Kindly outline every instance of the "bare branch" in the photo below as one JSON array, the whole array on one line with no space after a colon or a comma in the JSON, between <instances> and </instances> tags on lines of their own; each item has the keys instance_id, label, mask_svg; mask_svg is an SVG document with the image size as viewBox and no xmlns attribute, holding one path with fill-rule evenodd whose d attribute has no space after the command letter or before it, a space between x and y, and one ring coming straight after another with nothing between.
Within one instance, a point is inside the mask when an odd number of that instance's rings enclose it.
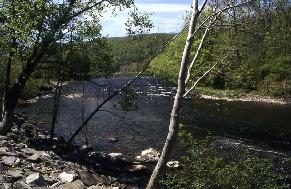
<instances>
[{"instance_id":1,"label":"bare branch","mask_svg":"<svg viewBox=\"0 0 291 189\"><path fill-rule=\"evenodd\" d=\"M77 12L68 18L70 19L70 20L78 16L91 9L92 9L97 6L102 4L102 3L106 1L107 0L102 0L98 2L97 2L90 6L90 5Z\"/></svg>"},{"instance_id":2,"label":"bare branch","mask_svg":"<svg viewBox=\"0 0 291 189\"><path fill-rule=\"evenodd\" d=\"M129 87L133 82L137 80L142 73L147 69L152 60L158 56L160 54L168 47L170 43L176 39L186 28L186 25L182 30L182 31L177 34L170 40L154 55L146 62L142 70L132 79L122 88L116 91L112 94L100 104L99 105L88 117L83 123L75 132L69 140L68 143L68 145L72 143L72 142L75 138L82 130L88 123L93 117L105 104L116 96L118 95Z\"/></svg>"},{"instance_id":3,"label":"bare branch","mask_svg":"<svg viewBox=\"0 0 291 189\"><path fill-rule=\"evenodd\" d=\"M187 84L190 79L192 70L199 56L202 49L202 47L204 43L206 37L210 29L210 27L212 24L213 23L212 20L211 20L202 37L199 45L196 51L196 53L188 69L188 71L185 83Z\"/></svg>"},{"instance_id":4,"label":"bare branch","mask_svg":"<svg viewBox=\"0 0 291 189\"><path fill-rule=\"evenodd\" d=\"M122 116L114 112L107 110L101 109L103 110L98 111L101 112L106 112L111 114L115 116L120 118L127 126L135 132L139 134L140 136L141 134L141 133L135 129L134 130L133 125L137 126L143 129L146 129L135 122L129 119L128 119L124 116ZM125 120L128 120L134 124L129 123Z\"/></svg>"},{"instance_id":5,"label":"bare branch","mask_svg":"<svg viewBox=\"0 0 291 189\"><path fill-rule=\"evenodd\" d=\"M204 9L208 1L209 0L204 0L204 1L199 11L200 12L202 12Z\"/></svg>"},{"instance_id":6,"label":"bare branch","mask_svg":"<svg viewBox=\"0 0 291 189\"><path fill-rule=\"evenodd\" d=\"M255 0L250 0L246 2L241 3L236 5L230 5L235 1L233 0L232 1L228 3L227 7L224 8L217 11L211 15L206 19L204 21L195 31L193 35L210 19L211 19L201 39L201 41L198 47L195 55L188 69L188 72L185 83L187 84L189 82L191 75L192 70L197 60L202 49L203 44L208 33L213 23L215 23L215 22L223 12L229 9L236 7L245 5L247 2L251 2Z\"/></svg>"},{"instance_id":7,"label":"bare branch","mask_svg":"<svg viewBox=\"0 0 291 189\"><path fill-rule=\"evenodd\" d=\"M201 80L210 72L213 70L218 63L223 63L231 54L234 50L233 50L226 55L228 56L223 57L223 59L219 62L217 62L209 69L200 77L195 81L193 85L183 96L184 97L186 97L196 86L199 82Z\"/></svg>"},{"instance_id":8,"label":"bare branch","mask_svg":"<svg viewBox=\"0 0 291 189\"><path fill-rule=\"evenodd\" d=\"M193 35L195 35L202 26L209 20L215 16L216 16L223 13L224 11L234 8L238 7L243 6L250 3L257 1L255 0L247 0L249 1L242 2L238 4L234 5L230 5L233 1L230 2L226 7L215 12L206 18L197 28L194 32Z\"/></svg>"}]
</instances>

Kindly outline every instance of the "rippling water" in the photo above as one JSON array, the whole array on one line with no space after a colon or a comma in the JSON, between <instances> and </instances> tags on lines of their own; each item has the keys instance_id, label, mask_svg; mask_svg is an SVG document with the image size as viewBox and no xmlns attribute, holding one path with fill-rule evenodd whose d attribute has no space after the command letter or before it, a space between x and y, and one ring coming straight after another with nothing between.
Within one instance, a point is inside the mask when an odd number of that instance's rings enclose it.
<instances>
[{"instance_id":1,"label":"rippling water","mask_svg":"<svg viewBox=\"0 0 291 189\"><path fill-rule=\"evenodd\" d=\"M150 147L161 149L167 133L170 113L175 88L165 82L146 77L142 77L133 84L133 88L138 95L136 102L138 109L127 112L122 111L118 104L122 97L116 97L102 108L104 111L98 112L90 122L87 127L87 134L83 131L74 141L81 144L85 143L85 137L87 137L90 144L97 149L109 152L121 152L129 156L138 154L143 150ZM218 101L195 99L186 99L184 103L182 121L186 126L187 129L195 134L205 133L210 131L215 135L228 137L269 146L276 149L285 150L290 149L291 135L291 106L249 102L234 102ZM107 95L121 87L131 79L130 77L117 77L108 79L102 78L91 80L95 83L85 81L84 86L85 96L82 95L83 86L82 82L75 82L65 86L63 92L60 103L60 111L56 129L56 133L67 138L82 124L82 103L85 107L85 117L97 107ZM38 126L44 129L48 129L50 124L53 107L53 91L42 95L37 102L25 107L19 107L18 112L26 112L32 121L36 122Z\"/></svg>"}]
</instances>

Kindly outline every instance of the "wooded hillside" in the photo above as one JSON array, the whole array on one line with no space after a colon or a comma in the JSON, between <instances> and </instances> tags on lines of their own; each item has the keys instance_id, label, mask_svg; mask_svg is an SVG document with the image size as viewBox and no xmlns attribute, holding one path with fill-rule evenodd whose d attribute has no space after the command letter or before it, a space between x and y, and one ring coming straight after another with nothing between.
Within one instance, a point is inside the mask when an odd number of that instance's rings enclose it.
<instances>
[{"instance_id":1,"label":"wooded hillside","mask_svg":"<svg viewBox=\"0 0 291 189\"><path fill-rule=\"evenodd\" d=\"M217 89L242 89L247 92L254 91L259 91L263 94L281 96L291 93L291 10L290 2L282 0L272 3L258 4L256 6L243 9L239 8L230 10L227 18L219 18L221 24L217 24L211 28L203 47L202 53L199 58L198 64L195 65L193 78L198 78L213 65L226 55L229 51L233 50L232 56L227 59L223 64L218 64L210 73L206 78L201 81L200 85L210 87ZM174 81L177 79L179 64L186 37L186 31L176 39L164 53L152 61L150 70L153 75ZM197 49L200 41L196 40L194 45ZM202 35L202 32L197 35Z\"/></svg>"},{"instance_id":2,"label":"wooded hillside","mask_svg":"<svg viewBox=\"0 0 291 189\"><path fill-rule=\"evenodd\" d=\"M134 72L138 71L142 63L143 63L151 57L169 40L173 37L173 34L150 34L137 37L119 37L109 38L108 41L109 44L112 48L112 54L114 59L119 63L120 67L120 71L123 73L127 73Z\"/></svg>"}]
</instances>

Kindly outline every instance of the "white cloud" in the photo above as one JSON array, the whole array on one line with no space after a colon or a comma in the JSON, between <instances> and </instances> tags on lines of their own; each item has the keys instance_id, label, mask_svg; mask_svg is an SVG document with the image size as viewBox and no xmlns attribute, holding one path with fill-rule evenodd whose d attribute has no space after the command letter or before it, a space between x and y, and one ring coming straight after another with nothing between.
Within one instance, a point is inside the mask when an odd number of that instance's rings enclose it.
<instances>
[{"instance_id":1,"label":"white cloud","mask_svg":"<svg viewBox=\"0 0 291 189\"><path fill-rule=\"evenodd\" d=\"M151 31L153 32L170 33L179 31L184 23L182 18L186 11L190 9L190 7L186 5L180 4L148 4L138 3L136 5L140 11L152 13L151 19L156 27ZM128 14L129 10L123 10L125 11L118 12L116 16L109 12L105 13L101 19L101 23L103 27L102 34L105 35L109 35L110 37L117 36L125 36L126 32L124 24L128 18Z\"/></svg>"},{"instance_id":2,"label":"white cloud","mask_svg":"<svg viewBox=\"0 0 291 189\"><path fill-rule=\"evenodd\" d=\"M135 5L140 9L138 10L149 12L159 13L163 13L168 12L168 13L181 12L185 12L185 11L190 9L191 7L187 5L179 4L164 4L166 3L160 4L144 4L140 3Z\"/></svg>"}]
</instances>

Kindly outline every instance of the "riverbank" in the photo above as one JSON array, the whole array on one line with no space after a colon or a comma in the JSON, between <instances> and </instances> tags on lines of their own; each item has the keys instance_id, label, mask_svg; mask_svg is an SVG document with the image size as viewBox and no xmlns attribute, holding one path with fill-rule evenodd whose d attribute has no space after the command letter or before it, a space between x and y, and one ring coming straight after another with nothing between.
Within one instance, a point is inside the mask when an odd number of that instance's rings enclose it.
<instances>
[{"instance_id":1,"label":"riverbank","mask_svg":"<svg viewBox=\"0 0 291 189\"><path fill-rule=\"evenodd\" d=\"M286 105L290 105L291 103L291 96L287 96L277 97L264 95L257 92L250 93L246 93L240 90L219 90L208 88L202 87L198 87L197 90L198 97L203 99L212 100L220 100L231 101L252 102L257 102L275 104Z\"/></svg>"},{"instance_id":2,"label":"riverbank","mask_svg":"<svg viewBox=\"0 0 291 189\"><path fill-rule=\"evenodd\" d=\"M72 146L68 149L63 148L66 144L64 138L54 138L53 143L50 142L48 132L41 131L27 121L25 117L19 115L14 118L15 125L10 133L6 136L0 136L0 188L10 189L11 188L24 189L39 188L74 189L86 188L91 189L97 188L108 189L132 189L143 188L150 174L150 170L146 166L139 162L133 162L123 158L122 154L116 154L114 153L108 154L96 151L91 147L85 145L81 146Z\"/></svg>"}]
</instances>

